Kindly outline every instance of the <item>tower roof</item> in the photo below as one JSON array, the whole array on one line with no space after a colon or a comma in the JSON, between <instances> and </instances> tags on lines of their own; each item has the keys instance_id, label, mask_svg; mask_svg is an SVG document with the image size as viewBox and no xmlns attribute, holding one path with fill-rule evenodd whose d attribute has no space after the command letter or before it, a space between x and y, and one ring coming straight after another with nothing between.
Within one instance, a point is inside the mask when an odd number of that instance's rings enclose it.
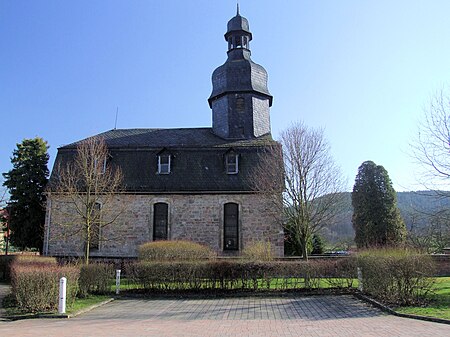
<instances>
[{"instance_id":1,"label":"tower roof","mask_svg":"<svg viewBox=\"0 0 450 337\"><path fill-rule=\"evenodd\" d=\"M227 94L236 93L247 93L252 92L260 94L268 98L270 107L272 104L272 98L267 87L267 72L262 66L252 61L249 46L249 41L252 40L252 34L249 29L249 25L248 20L240 15L238 6L236 15L227 23L227 31L224 38L228 41L228 57L225 63L217 68L213 73L212 78L213 89L208 101L211 108L213 100L217 99Z\"/></svg>"},{"instance_id":2,"label":"tower roof","mask_svg":"<svg viewBox=\"0 0 450 337\"><path fill-rule=\"evenodd\" d=\"M248 20L244 17L241 16L239 12L239 4L237 8L237 12L236 16L229 20L228 24L227 25L227 31L225 34L225 39L228 40L229 35L230 35L234 32L243 32L247 33L250 37L250 41L252 35L250 31L249 26Z\"/></svg>"}]
</instances>

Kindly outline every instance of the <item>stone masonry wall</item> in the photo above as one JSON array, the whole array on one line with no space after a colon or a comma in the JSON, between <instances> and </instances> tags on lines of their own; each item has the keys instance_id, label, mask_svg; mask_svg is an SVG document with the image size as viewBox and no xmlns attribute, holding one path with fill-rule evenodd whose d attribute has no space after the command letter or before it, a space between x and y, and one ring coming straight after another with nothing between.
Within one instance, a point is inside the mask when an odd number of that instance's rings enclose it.
<instances>
[{"instance_id":1,"label":"stone masonry wall","mask_svg":"<svg viewBox=\"0 0 450 337\"><path fill-rule=\"evenodd\" d=\"M277 219L273 209L273 204L262 195L252 194L241 195L235 194L199 194L195 195L118 195L109 207L102 212L121 212L115 223L102 229L100 247L98 251L91 252L91 256L126 257L132 257L137 256L137 248L140 244L153 240L153 204L163 201L169 205L168 224L169 240L184 239L208 245L216 251L221 256L230 254L223 251L223 211L225 203L232 202L239 204L239 252L253 241L268 240L273 244L275 256L283 256L283 232L281 223ZM72 205L59 198L51 195L48 200L44 244L44 253L51 255L81 256L83 252L83 241L80 234L70 234L69 230L74 229L74 225L66 226L62 224L76 223Z\"/></svg>"}]
</instances>

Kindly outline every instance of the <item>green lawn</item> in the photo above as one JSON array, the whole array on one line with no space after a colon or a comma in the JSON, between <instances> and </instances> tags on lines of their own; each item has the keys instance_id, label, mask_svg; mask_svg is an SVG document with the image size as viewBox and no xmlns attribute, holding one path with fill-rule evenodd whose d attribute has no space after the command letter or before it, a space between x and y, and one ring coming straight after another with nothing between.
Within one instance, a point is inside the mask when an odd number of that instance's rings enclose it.
<instances>
[{"instance_id":1,"label":"green lawn","mask_svg":"<svg viewBox=\"0 0 450 337\"><path fill-rule=\"evenodd\" d=\"M396 311L400 313L410 314L440 318L450 320L450 277L437 277L436 280L435 289L435 293L431 297L431 302L427 306L421 307L407 307L397 308Z\"/></svg>"}]
</instances>

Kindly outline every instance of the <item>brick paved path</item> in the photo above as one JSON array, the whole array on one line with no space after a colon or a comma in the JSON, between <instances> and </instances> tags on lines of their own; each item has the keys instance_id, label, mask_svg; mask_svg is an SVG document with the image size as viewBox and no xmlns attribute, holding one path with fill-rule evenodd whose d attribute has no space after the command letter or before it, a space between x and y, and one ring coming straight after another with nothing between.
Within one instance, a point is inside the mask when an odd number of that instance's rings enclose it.
<instances>
[{"instance_id":1,"label":"brick paved path","mask_svg":"<svg viewBox=\"0 0 450 337\"><path fill-rule=\"evenodd\" d=\"M222 337L235 336L315 336L319 337L336 336L392 336L425 337L450 336L450 329L448 325L401 318L384 314L380 311L350 296L313 296L311 297L264 298L246 298L167 300L142 300L138 299L118 300L76 318L63 320L49 319L37 319L12 322L0 322L0 336L161 336L181 336L185 337L202 336L218 336Z\"/></svg>"}]
</instances>

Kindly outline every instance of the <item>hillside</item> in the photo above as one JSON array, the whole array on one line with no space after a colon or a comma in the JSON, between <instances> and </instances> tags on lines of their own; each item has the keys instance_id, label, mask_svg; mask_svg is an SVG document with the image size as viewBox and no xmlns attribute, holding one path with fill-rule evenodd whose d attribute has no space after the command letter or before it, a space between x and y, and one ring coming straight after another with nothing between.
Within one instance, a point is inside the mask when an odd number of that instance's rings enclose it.
<instances>
[{"instance_id":1,"label":"hillside","mask_svg":"<svg viewBox=\"0 0 450 337\"><path fill-rule=\"evenodd\" d=\"M445 209L450 210L450 197L444 197L445 192L436 193L431 191L416 191L414 192L397 192L397 199L399 208L408 230L422 230L427 228L430 224L430 214L434 214ZM332 244L340 242L353 240L354 236L354 232L351 221L353 210L351 203L351 193L346 191L343 195L345 205L337 217L335 222L323 230L322 234L327 241Z\"/></svg>"}]
</instances>

